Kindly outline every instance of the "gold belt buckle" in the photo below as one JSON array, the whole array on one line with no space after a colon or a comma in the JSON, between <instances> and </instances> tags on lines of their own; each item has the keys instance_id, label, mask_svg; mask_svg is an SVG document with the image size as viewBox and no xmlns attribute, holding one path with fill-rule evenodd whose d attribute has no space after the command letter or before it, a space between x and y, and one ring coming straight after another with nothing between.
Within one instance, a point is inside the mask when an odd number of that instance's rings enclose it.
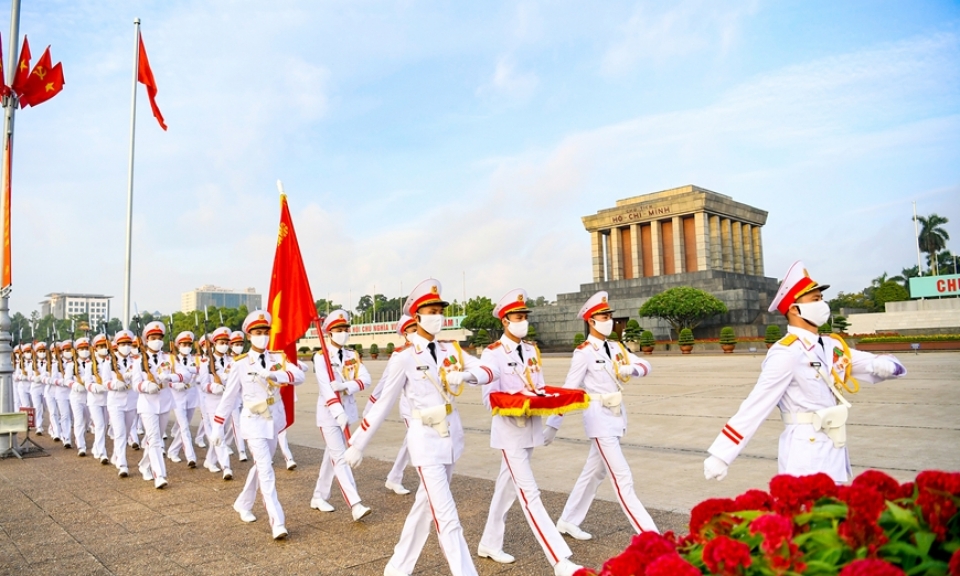
<instances>
[{"instance_id":1,"label":"gold belt buckle","mask_svg":"<svg viewBox=\"0 0 960 576\"><path fill-rule=\"evenodd\" d=\"M275 398L271 396L266 399L266 402L268 406L272 406L275 402Z\"/></svg>"},{"instance_id":2,"label":"gold belt buckle","mask_svg":"<svg viewBox=\"0 0 960 576\"><path fill-rule=\"evenodd\" d=\"M445 410L447 415L453 414L452 413L452 404L448 403L446 404L445 405Z\"/></svg>"}]
</instances>

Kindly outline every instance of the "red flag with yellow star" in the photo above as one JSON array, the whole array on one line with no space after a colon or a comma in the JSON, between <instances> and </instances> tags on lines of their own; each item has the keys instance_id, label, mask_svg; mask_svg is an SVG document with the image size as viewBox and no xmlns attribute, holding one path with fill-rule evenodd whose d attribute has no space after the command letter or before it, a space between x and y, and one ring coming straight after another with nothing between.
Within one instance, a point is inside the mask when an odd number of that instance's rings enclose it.
<instances>
[{"instance_id":1,"label":"red flag with yellow star","mask_svg":"<svg viewBox=\"0 0 960 576\"><path fill-rule=\"evenodd\" d=\"M21 95L25 87L30 76L30 65L31 55L27 37L25 35L19 59L18 65L13 82L11 86L12 90Z\"/></svg>"},{"instance_id":2,"label":"red flag with yellow star","mask_svg":"<svg viewBox=\"0 0 960 576\"><path fill-rule=\"evenodd\" d=\"M52 98L62 91L65 84L62 68L62 63L58 62L48 73L42 83L35 92L31 93L28 104L31 106L35 106ZM23 106L23 100L21 100L21 106Z\"/></svg>"},{"instance_id":3,"label":"red flag with yellow star","mask_svg":"<svg viewBox=\"0 0 960 576\"><path fill-rule=\"evenodd\" d=\"M62 69L61 67L59 81L53 81L51 74L53 66L50 51L50 46L48 46L31 72L27 81L20 92L20 107L32 106L51 98L62 89ZM59 83L59 90L55 87Z\"/></svg>"},{"instance_id":4,"label":"red flag with yellow star","mask_svg":"<svg viewBox=\"0 0 960 576\"><path fill-rule=\"evenodd\" d=\"M143 41L141 36L139 40L138 73L138 81L145 86L153 114L163 130L167 130L166 124L155 99L158 91L157 85L146 53Z\"/></svg>"}]
</instances>

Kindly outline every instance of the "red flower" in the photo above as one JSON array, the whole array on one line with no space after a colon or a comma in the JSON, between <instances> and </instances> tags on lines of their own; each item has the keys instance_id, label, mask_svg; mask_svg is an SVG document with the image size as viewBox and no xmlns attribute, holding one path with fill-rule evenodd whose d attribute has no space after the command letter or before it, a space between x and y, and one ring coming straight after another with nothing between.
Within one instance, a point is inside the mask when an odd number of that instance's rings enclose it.
<instances>
[{"instance_id":1,"label":"red flower","mask_svg":"<svg viewBox=\"0 0 960 576\"><path fill-rule=\"evenodd\" d=\"M678 553L674 552L673 553L662 556L651 563L646 569L645 576L701 576L700 571L684 559Z\"/></svg>"},{"instance_id":2,"label":"red flower","mask_svg":"<svg viewBox=\"0 0 960 576\"><path fill-rule=\"evenodd\" d=\"M921 509L932 531L936 533L938 540L944 540L947 535L947 525L951 518L958 512L958 508L953 498L960 496L960 473L951 473L936 471L923 471L917 476L916 483L919 492L916 502Z\"/></svg>"},{"instance_id":3,"label":"red flower","mask_svg":"<svg viewBox=\"0 0 960 576\"><path fill-rule=\"evenodd\" d=\"M594 570L584 567L579 568L574 574L574 576L599 576Z\"/></svg>"},{"instance_id":4,"label":"red flower","mask_svg":"<svg viewBox=\"0 0 960 576\"><path fill-rule=\"evenodd\" d=\"M725 536L720 536L707 542L703 550L703 560L711 573L724 576L736 576L742 573L741 567L749 567L752 561L749 546L743 543ZM648 569L647 575L651 574Z\"/></svg>"},{"instance_id":5,"label":"red flower","mask_svg":"<svg viewBox=\"0 0 960 576\"><path fill-rule=\"evenodd\" d=\"M960 576L960 548L954 552L949 563L948 572L950 576Z\"/></svg>"},{"instance_id":6,"label":"red flower","mask_svg":"<svg viewBox=\"0 0 960 576\"><path fill-rule=\"evenodd\" d=\"M735 510L735 504L732 499L722 498L706 499L694 507L691 512L690 527L690 531L691 535L700 535L703 528L709 524L715 517L723 513Z\"/></svg>"},{"instance_id":7,"label":"red flower","mask_svg":"<svg viewBox=\"0 0 960 576\"><path fill-rule=\"evenodd\" d=\"M777 475L770 481L770 494L775 500L775 511L791 516L799 512L808 511L818 499L826 497L835 497L837 493L837 486L833 479L825 473L818 473L813 475L803 476Z\"/></svg>"},{"instance_id":8,"label":"red flower","mask_svg":"<svg viewBox=\"0 0 960 576\"><path fill-rule=\"evenodd\" d=\"M619 555L609 559L602 565L599 576L633 576L637 574L642 574L645 564L641 565L641 556L629 548Z\"/></svg>"},{"instance_id":9,"label":"red flower","mask_svg":"<svg viewBox=\"0 0 960 576\"><path fill-rule=\"evenodd\" d=\"M613 574L642 574L645 568L655 560L663 555L675 552L675 544L663 536L654 532L645 532L634 537L622 556L629 553L629 557L623 560L631 562L630 571L622 572L609 572ZM617 569L621 569L624 565L618 564ZM607 564L604 564L604 570L607 570Z\"/></svg>"},{"instance_id":10,"label":"red flower","mask_svg":"<svg viewBox=\"0 0 960 576\"><path fill-rule=\"evenodd\" d=\"M848 505L847 519L839 525L838 531L841 537L854 549L867 547L873 550L887 542L887 538L882 528L878 524L879 517L886 508L883 494L871 486L862 482L858 486L855 481L853 486L839 488L838 498ZM895 490L899 490L898 484Z\"/></svg>"},{"instance_id":11,"label":"red flower","mask_svg":"<svg viewBox=\"0 0 960 576\"><path fill-rule=\"evenodd\" d=\"M785 542L789 542L792 538L794 529L794 524L792 518L776 514L768 514L757 517L750 525L750 534L762 533L764 539L762 545L762 549L769 554L774 554L778 553Z\"/></svg>"},{"instance_id":12,"label":"red flower","mask_svg":"<svg viewBox=\"0 0 960 576\"><path fill-rule=\"evenodd\" d=\"M895 479L883 472L876 470L867 470L855 478L851 485L855 487L868 486L873 488L879 492L886 500L895 500L904 497L901 485Z\"/></svg>"},{"instance_id":13,"label":"red flower","mask_svg":"<svg viewBox=\"0 0 960 576\"><path fill-rule=\"evenodd\" d=\"M749 511L753 510L760 511L768 511L772 510L773 504L773 498L765 491L755 489L751 489L737 497L734 501L735 511Z\"/></svg>"},{"instance_id":14,"label":"red flower","mask_svg":"<svg viewBox=\"0 0 960 576\"><path fill-rule=\"evenodd\" d=\"M838 576L905 576L903 570L894 565L878 559L859 559L852 562L846 566L839 572Z\"/></svg>"}]
</instances>

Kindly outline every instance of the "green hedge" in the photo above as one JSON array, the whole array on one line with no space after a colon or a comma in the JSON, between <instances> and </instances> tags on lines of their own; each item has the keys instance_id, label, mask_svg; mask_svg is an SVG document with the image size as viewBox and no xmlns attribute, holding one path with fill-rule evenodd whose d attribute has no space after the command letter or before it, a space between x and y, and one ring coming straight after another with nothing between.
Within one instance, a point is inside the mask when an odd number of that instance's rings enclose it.
<instances>
[{"instance_id":1,"label":"green hedge","mask_svg":"<svg viewBox=\"0 0 960 576\"><path fill-rule=\"evenodd\" d=\"M939 342L960 341L960 334L939 334L937 335L919 335L913 336L891 335L865 336L858 339L858 343L900 343Z\"/></svg>"}]
</instances>

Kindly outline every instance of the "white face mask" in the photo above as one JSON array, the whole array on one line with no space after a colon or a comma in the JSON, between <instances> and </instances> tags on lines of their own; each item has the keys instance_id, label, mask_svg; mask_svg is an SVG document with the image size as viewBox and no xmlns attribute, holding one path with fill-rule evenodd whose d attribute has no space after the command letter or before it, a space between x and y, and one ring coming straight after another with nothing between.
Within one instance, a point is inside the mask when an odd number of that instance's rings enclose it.
<instances>
[{"instance_id":1,"label":"white face mask","mask_svg":"<svg viewBox=\"0 0 960 576\"><path fill-rule=\"evenodd\" d=\"M181 345L183 346L179 346L180 355L181 354L185 356L190 354L192 349L190 345Z\"/></svg>"},{"instance_id":2,"label":"white face mask","mask_svg":"<svg viewBox=\"0 0 960 576\"><path fill-rule=\"evenodd\" d=\"M119 345L117 349L119 353L121 356L125 356L129 355L131 350L131 346L129 345L125 344L123 345Z\"/></svg>"},{"instance_id":3,"label":"white face mask","mask_svg":"<svg viewBox=\"0 0 960 576\"><path fill-rule=\"evenodd\" d=\"M154 352L158 352L162 349L163 345L163 340L151 340L147 342L147 346L150 350Z\"/></svg>"},{"instance_id":4,"label":"white face mask","mask_svg":"<svg viewBox=\"0 0 960 576\"><path fill-rule=\"evenodd\" d=\"M435 335L439 334L442 330L444 321L444 316L441 314L435 314L431 315L421 314L419 316L418 325L430 334Z\"/></svg>"},{"instance_id":5,"label":"white face mask","mask_svg":"<svg viewBox=\"0 0 960 576\"><path fill-rule=\"evenodd\" d=\"M220 355L226 354L229 350L229 345L227 344L218 344L217 343L216 348L217 353L222 354Z\"/></svg>"},{"instance_id":6,"label":"white face mask","mask_svg":"<svg viewBox=\"0 0 960 576\"><path fill-rule=\"evenodd\" d=\"M67 350L62 352L62 354L64 358L69 359L73 357L73 353L71 350Z\"/></svg>"},{"instance_id":7,"label":"white face mask","mask_svg":"<svg viewBox=\"0 0 960 576\"><path fill-rule=\"evenodd\" d=\"M342 332L335 332L330 335L334 343L341 347L345 346L349 340L350 336L350 333L346 331Z\"/></svg>"},{"instance_id":8,"label":"white face mask","mask_svg":"<svg viewBox=\"0 0 960 576\"><path fill-rule=\"evenodd\" d=\"M239 344L231 346L233 353L238 355L243 353L243 346L242 344Z\"/></svg>"},{"instance_id":9,"label":"white face mask","mask_svg":"<svg viewBox=\"0 0 960 576\"><path fill-rule=\"evenodd\" d=\"M258 348L256 349L265 350L269 342L269 335L251 335L249 338L252 346Z\"/></svg>"},{"instance_id":10,"label":"white face mask","mask_svg":"<svg viewBox=\"0 0 960 576\"><path fill-rule=\"evenodd\" d=\"M614 323L612 319L611 320L601 321L595 321L594 327L599 333L605 337L609 336L609 335L613 330Z\"/></svg>"},{"instance_id":11,"label":"white face mask","mask_svg":"<svg viewBox=\"0 0 960 576\"><path fill-rule=\"evenodd\" d=\"M509 322L507 329L511 335L517 338L521 339L526 337L528 333L529 322L526 320L522 321L516 322Z\"/></svg>"},{"instance_id":12,"label":"white face mask","mask_svg":"<svg viewBox=\"0 0 960 576\"><path fill-rule=\"evenodd\" d=\"M797 303L794 305L798 308L800 317L817 327L824 325L830 318L831 313L829 305L826 301L821 300L819 301L804 303Z\"/></svg>"},{"instance_id":13,"label":"white face mask","mask_svg":"<svg viewBox=\"0 0 960 576\"><path fill-rule=\"evenodd\" d=\"M87 349L80 349L82 350L78 350L78 356L82 359L88 359L90 356L90 351Z\"/></svg>"},{"instance_id":14,"label":"white face mask","mask_svg":"<svg viewBox=\"0 0 960 576\"><path fill-rule=\"evenodd\" d=\"M107 357L109 351L105 348L97 348L96 351L97 356L103 358Z\"/></svg>"}]
</instances>

